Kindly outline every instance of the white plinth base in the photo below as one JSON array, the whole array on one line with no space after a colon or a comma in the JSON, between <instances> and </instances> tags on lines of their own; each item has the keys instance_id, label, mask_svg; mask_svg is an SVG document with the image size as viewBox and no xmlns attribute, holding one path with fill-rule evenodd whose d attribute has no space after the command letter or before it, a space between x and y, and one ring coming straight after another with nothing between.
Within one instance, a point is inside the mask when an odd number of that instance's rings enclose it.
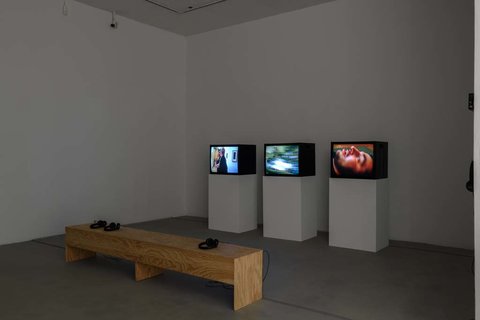
<instances>
[{"instance_id":1,"label":"white plinth base","mask_svg":"<svg viewBox=\"0 0 480 320\"><path fill-rule=\"evenodd\" d=\"M346 179L330 178L329 187L329 245L333 246L367 251L372 252L376 252L388 246L389 242L388 229L388 179L371 180L359 179Z\"/></svg>"},{"instance_id":2,"label":"white plinth base","mask_svg":"<svg viewBox=\"0 0 480 320\"><path fill-rule=\"evenodd\" d=\"M209 229L238 233L240 233L256 229L258 224L257 219L257 175L217 175L209 174L208 207L208 223Z\"/></svg>"},{"instance_id":3,"label":"white plinth base","mask_svg":"<svg viewBox=\"0 0 480 320\"><path fill-rule=\"evenodd\" d=\"M315 177L273 177L263 176L263 233L265 237L298 241L302 241L317 236L317 217L318 211L316 197L317 197L316 190Z\"/></svg>"}]
</instances>

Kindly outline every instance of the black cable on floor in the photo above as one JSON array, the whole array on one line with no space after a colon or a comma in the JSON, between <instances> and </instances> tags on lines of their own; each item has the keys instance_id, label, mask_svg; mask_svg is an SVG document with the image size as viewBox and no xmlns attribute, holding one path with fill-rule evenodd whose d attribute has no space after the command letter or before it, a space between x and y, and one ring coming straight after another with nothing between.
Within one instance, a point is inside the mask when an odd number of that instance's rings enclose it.
<instances>
[{"instance_id":1,"label":"black cable on floor","mask_svg":"<svg viewBox=\"0 0 480 320\"><path fill-rule=\"evenodd\" d=\"M444 254L453 256L468 257L474 257L472 256L474 255L451 252L441 250L437 250L433 248L421 248L409 246L391 244L386 248L393 248L406 249L420 251L432 253Z\"/></svg>"},{"instance_id":2,"label":"black cable on floor","mask_svg":"<svg viewBox=\"0 0 480 320\"><path fill-rule=\"evenodd\" d=\"M227 290L233 290L233 285L225 284L217 281L211 280L210 281L209 280L205 286L211 288L216 288L220 287Z\"/></svg>"},{"instance_id":3,"label":"black cable on floor","mask_svg":"<svg viewBox=\"0 0 480 320\"><path fill-rule=\"evenodd\" d=\"M265 296L264 295L262 299L268 301L279 304L291 307L308 311L326 316L330 318L332 318L340 320L353 320L353 319L331 313L317 309L312 308L295 304L275 299L270 298Z\"/></svg>"},{"instance_id":4,"label":"black cable on floor","mask_svg":"<svg viewBox=\"0 0 480 320\"><path fill-rule=\"evenodd\" d=\"M270 264L270 254L268 250L264 250L264 251L267 255L267 266L265 274L262 279L262 281L263 283L266 279L268 275Z\"/></svg>"}]
</instances>

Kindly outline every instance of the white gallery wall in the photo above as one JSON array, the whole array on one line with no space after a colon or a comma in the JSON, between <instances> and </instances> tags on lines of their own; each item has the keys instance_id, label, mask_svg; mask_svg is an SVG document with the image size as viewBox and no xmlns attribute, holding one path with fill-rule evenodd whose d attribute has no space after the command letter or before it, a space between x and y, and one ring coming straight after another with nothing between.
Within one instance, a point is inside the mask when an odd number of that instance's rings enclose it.
<instances>
[{"instance_id":1,"label":"white gallery wall","mask_svg":"<svg viewBox=\"0 0 480 320\"><path fill-rule=\"evenodd\" d=\"M62 233L65 225L101 218L126 223L182 215L207 216L208 145L212 143L257 143L259 187L262 176L263 142L315 142L317 147L318 230L328 230L328 211L329 142L333 140L384 140L390 143L390 235L392 239L468 248L473 248L473 196L465 190L473 142L473 114L466 110L466 96L473 88L473 0L340 0L186 38L119 17L119 30L109 29L110 13L69 0L69 16L62 15L63 0L1 0L0 9L0 244ZM261 192L259 188L259 209L261 222Z\"/></svg>"},{"instance_id":2,"label":"white gallery wall","mask_svg":"<svg viewBox=\"0 0 480 320\"><path fill-rule=\"evenodd\" d=\"M322 5L188 37L187 41L186 184L186 208L189 215L207 216L208 145L212 143L257 143L259 185L262 172L263 143L292 142L316 142L319 216L319 230L328 230L328 211L329 143L336 140L380 140L389 142L390 214L390 239L466 248L473 248L473 195L465 190L469 164L473 156L473 114L466 109L466 95L473 90L473 0L336 0Z\"/></svg>"},{"instance_id":3,"label":"white gallery wall","mask_svg":"<svg viewBox=\"0 0 480 320\"><path fill-rule=\"evenodd\" d=\"M109 13L68 0L69 16L62 15L63 0L1 0L0 6L0 244L62 233L65 225L88 222L98 217L123 223L149 220L185 214L184 184L185 174L185 138L186 38L119 17L119 28L113 31L109 26L111 17Z\"/></svg>"}]
</instances>

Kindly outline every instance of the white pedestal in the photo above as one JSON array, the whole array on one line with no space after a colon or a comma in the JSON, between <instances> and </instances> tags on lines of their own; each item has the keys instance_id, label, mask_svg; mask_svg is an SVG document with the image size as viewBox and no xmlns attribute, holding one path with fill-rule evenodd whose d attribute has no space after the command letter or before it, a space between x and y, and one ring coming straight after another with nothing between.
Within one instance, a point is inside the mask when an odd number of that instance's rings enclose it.
<instances>
[{"instance_id":1,"label":"white pedestal","mask_svg":"<svg viewBox=\"0 0 480 320\"><path fill-rule=\"evenodd\" d=\"M329 185L329 245L332 246L376 252L388 246L389 242L388 227L388 187L389 183L388 179L371 180L359 179L352 179L330 178Z\"/></svg>"},{"instance_id":2,"label":"white pedestal","mask_svg":"<svg viewBox=\"0 0 480 320\"><path fill-rule=\"evenodd\" d=\"M315 176L305 177L275 177L263 176L263 233L265 237L275 238L288 240L301 241L317 236L317 216L318 212Z\"/></svg>"},{"instance_id":3,"label":"white pedestal","mask_svg":"<svg viewBox=\"0 0 480 320\"><path fill-rule=\"evenodd\" d=\"M208 219L209 229L239 233L257 229L257 175L219 175L209 174L208 207Z\"/></svg>"}]
</instances>

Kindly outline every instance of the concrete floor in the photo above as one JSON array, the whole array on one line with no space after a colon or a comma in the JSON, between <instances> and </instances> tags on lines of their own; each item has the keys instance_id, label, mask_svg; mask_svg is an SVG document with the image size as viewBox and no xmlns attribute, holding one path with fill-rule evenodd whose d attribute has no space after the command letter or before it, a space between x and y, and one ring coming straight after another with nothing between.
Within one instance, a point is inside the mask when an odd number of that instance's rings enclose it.
<instances>
[{"instance_id":1,"label":"concrete floor","mask_svg":"<svg viewBox=\"0 0 480 320\"><path fill-rule=\"evenodd\" d=\"M232 311L232 291L219 287L209 288L206 280L171 272L137 283L133 279L133 263L98 255L95 259L68 264L64 263L63 236L52 237L28 242L0 246L0 320L18 319L116 319L276 319L329 320L350 319L357 320L436 319L468 320L474 317L474 286L471 268L473 252L465 250L453 250L429 246L409 246L398 242L376 254L329 247L326 233L303 243L263 238L261 230L240 234L235 234L208 230L205 219L173 218L132 225L138 228L199 238L214 237L224 241L268 250L271 258L269 272L263 288L264 299L237 312Z\"/></svg>"}]
</instances>

